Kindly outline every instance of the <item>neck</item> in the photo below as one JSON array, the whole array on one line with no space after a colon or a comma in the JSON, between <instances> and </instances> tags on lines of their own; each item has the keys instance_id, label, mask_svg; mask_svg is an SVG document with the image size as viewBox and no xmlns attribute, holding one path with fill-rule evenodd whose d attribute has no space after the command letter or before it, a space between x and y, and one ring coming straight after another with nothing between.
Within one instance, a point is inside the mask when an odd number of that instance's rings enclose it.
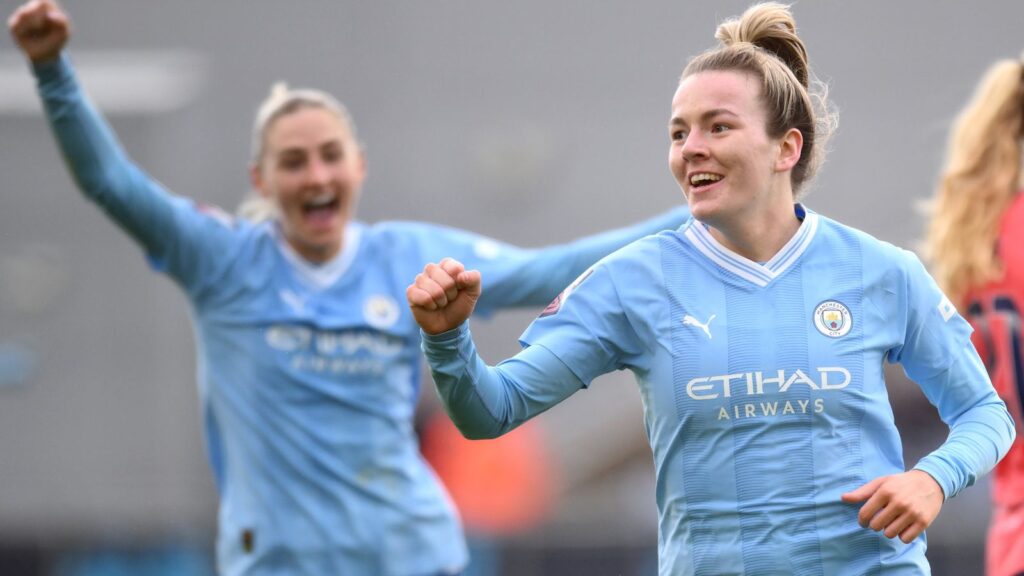
<instances>
[{"instance_id":1,"label":"neck","mask_svg":"<svg viewBox=\"0 0 1024 576\"><path fill-rule=\"evenodd\" d=\"M314 264L322 264L332 259L341 251L341 247L340 243L331 248L327 248L317 247L313 248L306 246L299 245L295 243L289 242L289 245L304 259Z\"/></svg>"},{"instance_id":2,"label":"neck","mask_svg":"<svg viewBox=\"0 0 1024 576\"><path fill-rule=\"evenodd\" d=\"M796 233L801 223L795 213L792 201L784 207L780 207L767 214L752 218L745 218L737 224L723 223L712 224L709 229L712 236L728 249L754 262L764 263L776 255Z\"/></svg>"},{"instance_id":3,"label":"neck","mask_svg":"<svg viewBox=\"0 0 1024 576\"><path fill-rule=\"evenodd\" d=\"M300 239L285 234L285 240L295 253L310 263L318 265L327 262L339 254L342 250L344 234L343 231L338 237L329 243L319 244L304 242Z\"/></svg>"}]
</instances>

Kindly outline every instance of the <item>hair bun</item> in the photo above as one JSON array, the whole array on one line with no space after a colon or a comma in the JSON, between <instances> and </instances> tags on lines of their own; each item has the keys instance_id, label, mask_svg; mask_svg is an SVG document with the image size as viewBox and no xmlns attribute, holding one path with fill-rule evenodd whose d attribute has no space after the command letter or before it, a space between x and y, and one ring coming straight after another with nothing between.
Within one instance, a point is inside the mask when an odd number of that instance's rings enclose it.
<instances>
[{"instance_id":1,"label":"hair bun","mask_svg":"<svg viewBox=\"0 0 1024 576\"><path fill-rule=\"evenodd\" d=\"M754 5L747 9L739 19L731 19L721 24L717 29L716 38L725 46L749 43L775 56L788 66L798 80L805 88L809 86L809 69L807 52L803 43L797 34L795 21L787 5L773 2L767 2Z\"/></svg>"},{"instance_id":2,"label":"hair bun","mask_svg":"<svg viewBox=\"0 0 1024 576\"><path fill-rule=\"evenodd\" d=\"M283 81L277 81L272 84L269 95L268 100L274 101L278 101L286 99L289 93L289 88L287 82Z\"/></svg>"}]
</instances>

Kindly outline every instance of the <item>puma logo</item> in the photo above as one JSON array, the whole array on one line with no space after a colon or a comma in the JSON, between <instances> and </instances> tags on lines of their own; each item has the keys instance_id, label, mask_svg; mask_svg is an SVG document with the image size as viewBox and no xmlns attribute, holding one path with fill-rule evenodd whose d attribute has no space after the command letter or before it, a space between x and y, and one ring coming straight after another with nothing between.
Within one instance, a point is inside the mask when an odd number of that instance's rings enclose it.
<instances>
[{"instance_id":1,"label":"puma logo","mask_svg":"<svg viewBox=\"0 0 1024 576\"><path fill-rule=\"evenodd\" d=\"M294 292L288 289L283 289L279 291L279 298L291 308L294 313L299 314L303 313L305 306L305 300L300 296Z\"/></svg>"},{"instance_id":2,"label":"puma logo","mask_svg":"<svg viewBox=\"0 0 1024 576\"><path fill-rule=\"evenodd\" d=\"M683 319L683 324L698 327L703 330L710 340L712 336L709 328L710 322L717 316L713 313L706 322L702 323L691 315L685 315Z\"/></svg>"}]
</instances>

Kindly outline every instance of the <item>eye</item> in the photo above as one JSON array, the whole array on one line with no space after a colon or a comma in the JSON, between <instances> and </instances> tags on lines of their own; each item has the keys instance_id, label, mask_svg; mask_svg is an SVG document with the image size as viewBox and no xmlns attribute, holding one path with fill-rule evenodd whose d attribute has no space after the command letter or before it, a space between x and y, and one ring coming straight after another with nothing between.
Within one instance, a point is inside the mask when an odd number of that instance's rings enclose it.
<instances>
[{"instance_id":1,"label":"eye","mask_svg":"<svg viewBox=\"0 0 1024 576\"><path fill-rule=\"evenodd\" d=\"M728 131L732 128L725 124L717 123L712 126L711 133L723 133Z\"/></svg>"},{"instance_id":2,"label":"eye","mask_svg":"<svg viewBox=\"0 0 1024 576\"><path fill-rule=\"evenodd\" d=\"M680 141L685 140L687 136L687 132L682 130L675 130L670 132L670 137L672 141Z\"/></svg>"},{"instance_id":3,"label":"eye","mask_svg":"<svg viewBox=\"0 0 1024 576\"><path fill-rule=\"evenodd\" d=\"M341 161L344 156L341 146L333 146L328 146L322 149L322 158L325 162L334 163Z\"/></svg>"},{"instance_id":4,"label":"eye","mask_svg":"<svg viewBox=\"0 0 1024 576\"><path fill-rule=\"evenodd\" d=\"M305 157L298 155L288 155L280 157L279 161L279 167L288 171L295 171L301 169L305 163Z\"/></svg>"}]
</instances>

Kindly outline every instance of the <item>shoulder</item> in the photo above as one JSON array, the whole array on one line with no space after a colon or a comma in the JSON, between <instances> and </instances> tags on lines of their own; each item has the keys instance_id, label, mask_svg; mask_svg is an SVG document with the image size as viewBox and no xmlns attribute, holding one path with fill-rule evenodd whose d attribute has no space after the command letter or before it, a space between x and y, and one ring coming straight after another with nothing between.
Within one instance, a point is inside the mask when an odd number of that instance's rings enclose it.
<instances>
[{"instance_id":1,"label":"shoulder","mask_svg":"<svg viewBox=\"0 0 1024 576\"><path fill-rule=\"evenodd\" d=\"M365 228L364 235L374 240L384 242L414 242L420 244L431 244L449 242L464 239L475 239L480 237L467 231L444 225L419 221L391 220L378 222L373 224L362 224Z\"/></svg>"},{"instance_id":2,"label":"shoulder","mask_svg":"<svg viewBox=\"0 0 1024 576\"><path fill-rule=\"evenodd\" d=\"M671 232L665 232L639 239L602 258L583 273L566 291L571 292L578 289L593 293L608 301L623 299L628 302L639 292L643 292L662 283L662 244L667 241L672 241Z\"/></svg>"},{"instance_id":3,"label":"shoulder","mask_svg":"<svg viewBox=\"0 0 1024 576\"><path fill-rule=\"evenodd\" d=\"M605 271L610 280L623 284L634 282L641 276L653 274L660 270L663 245L666 241L672 242L675 231L666 231L636 240L607 255L594 264L593 269Z\"/></svg>"},{"instance_id":4,"label":"shoulder","mask_svg":"<svg viewBox=\"0 0 1024 576\"><path fill-rule=\"evenodd\" d=\"M916 263L920 266L920 262L915 253L878 238L864 231L818 214L818 235L821 240L829 245L829 249L838 254L846 252L854 252L859 253L866 265L878 269L903 269L909 264Z\"/></svg>"}]
</instances>

